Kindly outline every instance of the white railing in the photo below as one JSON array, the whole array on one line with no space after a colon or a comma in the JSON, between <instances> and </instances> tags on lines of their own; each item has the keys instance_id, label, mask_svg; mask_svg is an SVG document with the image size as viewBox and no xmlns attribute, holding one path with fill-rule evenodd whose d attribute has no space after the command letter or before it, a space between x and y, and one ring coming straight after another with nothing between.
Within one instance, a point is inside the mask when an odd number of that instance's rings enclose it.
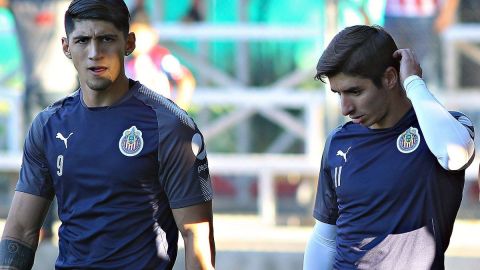
<instances>
[{"instance_id":1,"label":"white railing","mask_svg":"<svg viewBox=\"0 0 480 270\"><path fill-rule=\"evenodd\" d=\"M276 197L274 185L274 180L276 176L295 174L314 176L318 175L321 154L323 149L324 133L324 106L325 102L321 91L308 92L297 90L278 89L274 90L260 89L241 90L237 89L222 89L222 91L209 89L201 89L197 91L193 99L194 106L199 106L206 109L221 106L230 107L232 112L212 121L208 120L204 123L200 123L208 148L209 140L213 142L216 136L247 121L251 117L258 114L283 128L283 133L270 145L277 145L277 141L284 143L292 140L284 139L290 136L302 140L304 147L304 153L292 154L282 152L278 153L231 153L227 154L209 153L209 163L211 175L230 175L255 176L258 181L259 194L257 204L262 221L267 224L274 224L276 220ZM300 117L294 117L285 111L292 108L303 111ZM252 130L252 140L261 135ZM274 149L277 147L267 147L267 149Z\"/></svg>"},{"instance_id":2,"label":"white railing","mask_svg":"<svg viewBox=\"0 0 480 270\"><path fill-rule=\"evenodd\" d=\"M250 41L273 40L279 40L283 41L294 40L296 41L304 39L309 40L321 39L323 33L323 29L319 27L313 27L309 25L282 25L260 24L241 23L227 24L217 24L201 23L187 24L157 22L153 25L158 32L161 40L164 41L170 40L179 41L191 40L198 41L209 41L213 40L230 41Z\"/></svg>"},{"instance_id":3,"label":"white railing","mask_svg":"<svg viewBox=\"0 0 480 270\"><path fill-rule=\"evenodd\" d=\"M459 57L460 53L465 54L470 59L479 65L480 65L480 47L477 46L480 44L480 23L470 23L468 24L456 24L446 29L441 36L443 44L443 70L446 89L449 91L455 91L460 89L460 70ZM476 90L480 89L479 85Z\"/></svg>"},{"instance_id":4,"label":"white railing","mask_svg":"<svg viewBox=\"0 0 480 270\"><path fill-rule=\"evenodd\" d=\"M255 114L259 114L282 127L285 132L304 142L305 151L299 154L283 153L221 153L209 152L209 162L211 175L228 175L253 176L258 179L259 193L257 203L260 215L264 223L269 224L275 223L276 217L276 195L274 189L274 180L276 176L292 174L305 175L317 177L319 169L320 159L327 130L324 130L324 116L325 100L321 91L305 92L285 89L269 90L256 88L255 90L225 89L221 91L209 89L200 89L195 93L192 106L208 109L212 107L225 106L232 108L232 112L211 121L207 119L205 123L199 123L200 127L204 134L208 145L210 140L215 140L215 136L221 136L221 133L242 123ZM479 109L476 105L480 99L480 94L471 93L466 96L449 94L437 95L445 103L448 108L457 109L465 108L470 109ZM0 171L7 172L17 172L20 167L21 159L21 150L17 146L16 150L0 154ZM8 130L15 139L12 145L19 144L20 137L19 111L10 115L12 119L8 122L10 126ZM471 166L466 171L467 179L476 179L480 158L477 158ZM292 108L301 109L304 113L299 117L294 117L284 111ZM21 108L18 96L13 95L13 100L10 101L14 108ZM252 133L252 141L260 134ZM0 102L5 96L0 96Z\"/></svg>"},{"instance_id":5,"label":"white railing","mask_svg":"<svg viewBox=\"0 0 480 270\"><path fill-rule=\"evenodd\" d=\"M0 149L0 151L4 151L9 154L15 154L20 152L23 141L22 140L23 136L22 115L22 110L23 106L20 94L14 90L2 88L0 87L0 116L5 125L3 128L5 129L5 138L1 138L4 149Z\"/></svg>"}]
</instances>

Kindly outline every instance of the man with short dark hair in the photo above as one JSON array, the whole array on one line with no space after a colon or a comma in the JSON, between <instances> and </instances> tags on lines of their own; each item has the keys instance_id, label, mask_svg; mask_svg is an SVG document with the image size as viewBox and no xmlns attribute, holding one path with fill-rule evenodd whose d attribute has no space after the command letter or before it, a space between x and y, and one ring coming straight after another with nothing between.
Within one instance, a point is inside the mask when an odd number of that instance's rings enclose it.
<instances>
[{"instance_id":1,"label":"man with short dark hair","mask_svg":"<svg viewBox=\"0 0 480 270\"><path fill-rule=\"evenodd\" d=\"M213 269L215 257L212 209L212 189L203 137L193 120L174 103L126 76L124 68L124 57L135 49L135 35L129 31L129 12L123 0L73 0L65 14L65 28L67 36L62 40L65 57L71 59L78 73L80 84L79 90L42 111L34 120L26 139L20 176L0 244L0 269L30 269L33 262L40 226L52 199L56 194L61 225L59 231L59 254L56 264L56 269L172 269L177 255L178 230L182 233L185 245L186 269Z\"/></svg>"},{"instance_id":2,"label":"man with short dark hair","mask_svg":"<svg viewBox=\"0 0 480 270\"><path fill-rule=\"evenodd\" d=\"M332 91L339 96L342 114L352 120L332 131L328 137L323 153L314 212L316 223L305 252L304 269L444 269L444 253L448 246L455 218L462 198L465 170L471 163L474 157L474 132L472 123L463 113L447 111L429 91L421 77L423 72L410 49L398 49L391 36L380 27L358 25L344 29L336 35L323 53L317 65L317 79L322 80L328 79Z\"/></svg>"}]
</instances>

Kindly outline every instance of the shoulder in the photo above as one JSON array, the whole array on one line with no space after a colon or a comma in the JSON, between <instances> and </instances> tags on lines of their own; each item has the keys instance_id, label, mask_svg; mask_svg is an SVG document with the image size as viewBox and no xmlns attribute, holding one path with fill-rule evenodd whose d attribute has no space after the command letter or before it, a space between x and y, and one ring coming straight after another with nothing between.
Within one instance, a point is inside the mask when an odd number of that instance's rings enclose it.
<instances>
[{"instance_id":1,"label":"shoulder","mask_svg":"<svg viewBox=\"0 0 480 270\"><path fill-rule=\"evenodd\" d=\"M47 107L37 115L33 121L32 126L35 125L37 126L40 125L44 126L49 120L51 116L55 114L58 111L62 109L65 105L67 103L74 100L79 94L79 91L76 91L70 95L55 102Z\"/></svg>"},{"instance_id":2,"label":"shoulder","mask_svg":"<svg viewBox=\"0 0 480 270\"><path fill-rule=\"evenodd\" d=\"M25 147L31 149L31 147L38 149L42 149L43 145L44 133L46 132L45 128L52 117L57 111L61 110L67 100L71 100L73 97L73 93L72 95L58 101L49 106L39 113L37 115L32 122L29 130L26 137L25 143Z\"/></svg>"},{"instance_id":3,"label":"shoulder","mask_svg":"<svg viewBox=\"0 0 480 270\"><path fill-rule=\"evenodd\" d=\"M139 83L138 89L134 92L134 96L142 102L147 106L154 110L157 116L157 121L159 121L159 124L165 125L166 124L171 125L178 126L178 128L188 128L192 130L196 130L196 125L192 118L182 109L171 100L159 94L143 85Z\"/></svg>"},{"instance_id":4,"label":"shoulder","mask_svg":"<svg viewBox=\"0 0 480 270\"><path fill-rule=\"evenodd\" d=\"M345 126L349 123L341 125L340 125L335 128L329 132L329 133L326 140L326 144L330 144L334 137L340 133L345 132Z\"/></svg>"},{"instance_id":5,"label":"shoulder","mask_svg":"<svg viewBox=\"0 0 480 270\"><path fill-rule=\"evenodd\" d=\"M458 121L464 126L467 127L471 137L473 138L474 136L474 126L472 121L468 116L461 112L457 111L449 111L450 114Z\"/></svg>"},{"instance_id":6,"label":"shoulder","mask_svg":"<svg viewBox=\"0 0 480 270\"><path fill-rule=\"evenodd\" d=\"M347 122L347 123L337 126L337 127L330 131L327 137L326 141L326 145L328 145L336 138L340 135L344 135L349 133L353 131L354 130L356 130L357 126L351 122Z\"/></svg>"},{"instance_id":7,"label":"shoulder","mask_svg":"<svg viewBox=\"0 0 480 270\"><path fill-rule=\"evenodd\" d=\"M457 111L449 111L450 114L460 122L465 125L474 127L473 126L473 123L467 115L461 112Z\"/></svg>"},{"instance_id":8,"label":"shoulder","mask_svg":"<svg viewBox=\"0 0 480 270\"><path fill-rule=\"evenodd\" d=\"M324 146L324 153L327 154L329 153L330 146L332 143L332 142L337 135L342 132L344 132L344 128L345 124L343 125L337 126L336 128L331 131L330 132L327 137Z\"/></svg>"}]
</instances>

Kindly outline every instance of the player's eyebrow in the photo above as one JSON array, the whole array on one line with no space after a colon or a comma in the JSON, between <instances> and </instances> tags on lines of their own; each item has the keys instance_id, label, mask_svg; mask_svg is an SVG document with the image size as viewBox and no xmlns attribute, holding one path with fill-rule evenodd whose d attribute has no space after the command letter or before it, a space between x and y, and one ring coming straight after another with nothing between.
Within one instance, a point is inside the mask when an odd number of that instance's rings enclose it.
<instances>
[{"instance_id":1,"label":"player's eyebrow","mask_svg":"<svg viewBox=\"0 0 480 270\"><path fill-rule=\"evenodd\" d=\"M95 37L100 39L103 38L115 38L119 36L116 34L111 34L105 33L107 34L100 34Z\"/></svg>"},{"instance_id":2,"label":"player's eyebrow","mask_svg":"<svg viewBox=\"0 0 480 270\"><path fill-rule=\"evenodd\" d=\"M110 33L107 33L103 34L99 34L94 37L98 39L105 38L116 38L119 36L116 34ZM87 35L79 34L80 35L73 36L73 40L85 39L89 39L93 37L91 35Z\"/></svg>"},{"instance_id":3,"label":"player's eyebrow","mask_svg":"<svg viewBox=\"0 0 480 270\"><path fill-rule=\"evenodd\" d=\"M91 36L85 35L77 35L72 37L73 40L84 39L91 38Z\"/></svg>"},{"instance_id":4,"label":"player's eyebrow","mask_svg":"<svg viewBox=\"0 0 480 270\"><path fill-rule=\"evenodd\" d=\"M334 93L348 93L355 92L361 90L361 88L357 86L352 86L354 87L350 87L344 90L338 90L331 88L330 90Z\"/></svg>"}]
</instances>

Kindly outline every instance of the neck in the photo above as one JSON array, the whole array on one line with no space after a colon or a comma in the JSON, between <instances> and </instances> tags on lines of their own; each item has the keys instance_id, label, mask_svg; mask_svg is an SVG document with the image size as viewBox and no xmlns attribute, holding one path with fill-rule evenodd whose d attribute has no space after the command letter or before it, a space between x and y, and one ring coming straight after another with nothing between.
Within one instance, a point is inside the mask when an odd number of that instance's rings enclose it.
<instances>
[{"instance_id":1,"label":"neck","mask_svg":"<svg viewBox=\"0 0 480 270\"><path fill-rule=\"evenodd\" d=\"M412 104L411 102L406 95L406 92L401 88L397 91L395 92L398 93L391 98L392 105L390 108L390 115L389 113L390 118L388 122L391 123L390 127L392 127L396 125L408 112L412 108Z\"/></svg>"},{"instance_id":2,"label":"neck","mask_svg":"<svg viewBox=\"0 0 480 270\"><path fill-rule=\"evenodd\" d=\"M370 127L370 128L375 129L381 129L390 128L396 125L405 115L412 107L411 101L407 98L405 91L401 88L397 88L399 89L394 90L391 95L386 102L388 102L388 108L383 119Z\"/></svg>"},{"instance_id":3,"label":"neck","mask_svg":"<svg viewBox=\"0 0 480 270\"><path fill-rule=\"evenodd\" d=\"M105 107L113 105L117 102L128 92L129 88L129 79L124 75L116 79L107 89L97 91L99 90L93 90L89 88L86 82L81 82L82 96L84 102L87 107Z\"/></svg>"}]
</instances>

